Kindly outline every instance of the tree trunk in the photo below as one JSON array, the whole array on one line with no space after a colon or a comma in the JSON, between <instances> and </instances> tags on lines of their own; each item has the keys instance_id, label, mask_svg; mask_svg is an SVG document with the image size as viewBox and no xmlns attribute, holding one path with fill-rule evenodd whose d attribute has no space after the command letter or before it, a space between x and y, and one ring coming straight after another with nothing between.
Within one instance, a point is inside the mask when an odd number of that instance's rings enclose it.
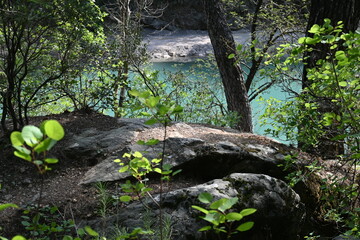
<instances>
[{"instance_id":1,"label":"tree trunk","mask_svg":"<svg viewBox=\"0 0 360 240\"><path fill-rule=\"evenodd\" d=\"M360 15L360 0L311 0L310 14L306 32L306 37L311 37L314 35L308 32L314 24L323 25L325 17L326 18L330 19L333 26L336 26L339 21L342 21L344 25L343 30L344 32L355 31L359 25ZM344 146L342 142L336 142L331 139L336 136L342 134L335 126L329 126L324 129L326 132L323 137L319 141L319 145L310 151L325 157L334 157L337 155L344 153ZM308 79L307 74L308 69L315 68L318 60L326 58L330 50L325 44L318 44L314 46L312 51L305 54L305 63L303 68L302 83L302 88L304 89L310 86L313 82ZM320 107L318 111L324 113L328 112L330 107L332 112L338 112L336 105L329 99L325 101L319 98L319 103ZM304 145L304 143L299 142L300 147ZM298 130L301 131L301 125Z\"/></svg>"},{"instance_id":2,"label":"tree trunk","mask_svg":"<svg viewBox=\"0 0 360 240\"><path fill-rule=\"evenodd\" d=\"M239 65L237 63L235 58L229 58L229 54L236 54L236 49L234 40L230 29L226 21L224 11L220 0L203 0L208 26L208 31L214 51L215 56L222 80L224 87L227 104L229 111L237 113L240 117L235 128L243 132L252 132L253 130L251 115L251 109L244 81L243 72Z\"/></svg>"}]
</instances>

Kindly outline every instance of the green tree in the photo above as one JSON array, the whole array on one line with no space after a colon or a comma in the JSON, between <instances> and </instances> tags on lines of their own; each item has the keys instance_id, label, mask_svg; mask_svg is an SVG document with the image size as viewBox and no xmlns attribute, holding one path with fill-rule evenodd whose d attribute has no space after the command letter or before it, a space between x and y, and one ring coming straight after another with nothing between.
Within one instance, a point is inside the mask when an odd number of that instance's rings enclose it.
<instances>
[{"instance_id":1,"label":"green tree","mask_svg":"<svg viewBox=\"0 0 360 240\"><path fill-rule=\"evenodd\" d=\"M132 71L138 73L143 79L145 81L147 80L146 75L141 68L142 65L148 61L148 55L146 50L146 46L142 41L142 20L145 15L149 17L155 17L162 11L159 9L152 9L153 0L116 0L106 4L106 10L109 16L110 20L108 28L108 66L110 66L110 77L112 80L111 89L112 87L112 109L116 117L120 117L123 109L126 97L126 93L129 88L129 73Z\"/></svg>"},{"instance_id":2,"label":"green tree","mask_svg":"<svg viewBox=\"0 0 360 240\"><path fill-rule=\"evenodd\" d=\"M102 14L93 1L80 1L71 0L61 1L55 0L50 2L42 0L28 0L18 1L2 0L0 4L0 49L1 93L2 112L1 121L1 128L5 133L9 133L9 128L5 120L10 119L12 130L19 129L28 122L28 114L30 109L46 102L63 97L56 92L49 95L53 84L68 73L69 69L75 66L78 61L78 54L82 49L81 43L89 41L89 36L96 35L100 29L99 25L102 20Z\"/></svg>"}]
</instances>

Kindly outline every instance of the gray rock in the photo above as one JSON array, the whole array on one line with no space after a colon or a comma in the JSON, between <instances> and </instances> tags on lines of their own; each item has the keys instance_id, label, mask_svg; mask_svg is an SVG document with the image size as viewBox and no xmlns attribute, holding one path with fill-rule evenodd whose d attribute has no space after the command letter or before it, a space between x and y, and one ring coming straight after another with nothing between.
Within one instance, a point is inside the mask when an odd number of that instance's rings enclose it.
<instances>
[{"instance_id":1,"label":"gray rock","mask_svg":"<svg viewBox=\"0 0 360 240\"><path fill-rule=\"evenodd\" d=\"M262 174L243 174L235 173L221 180L217 179L197 186L177 190L164 194L162 205L164 213L171 217L172 223L172 234L171 239L177 240L200 239L219 239L214 235L201 233L197 231L207 223L199 218L201 213L193 209L191 205L197 205L206 207L196 199L200 193L205 192L211 193L215 199L237 197L239 198L239 202L231 211L240 211L245 208L256 208L258 212L245 218L246 221L254 221L255 225L252 230L235 237L243 237L248 240L273 239L296 239L304 216L304 207L298 195L282 181ZM140 202L135 202L118 211L119 213L111 217L97 221L88 222L82 224L89 224L98 229L102 226L114 226L117 222L123 227L131 229L143 226L145 212L144 207ZM147 199L144 202L154 210L147 213L151 219L157 219L160 213L156 205L151 200ZM154 198L159 200L159 195Z\"/></svg>"},{"instance_id":2,"label":"gray rock","mask_svg":"<svg viewBox=\"0 0 360 240\"><path fill-rule=\"evenodd\" d=\"M277 165L283 161L283 153L279 153L276 147L259 142L245 141L239 141L239 139L247 139L236 133L229 135L227 141L221 140L216 140L208 142L200 138L195 138L190 136L196 136L201 132L203 137L210 134L215 140L217 136L221 136L221 131L208 127L200 126L190 126L184 123L177 123L171 127L171 134L165 141L166 147L164 163L169 164L176 169L182 169L182 174L194 177L199 177L205 180L209 180L217 178L221 178L231 173L237 172L241 172L265 174L282 179L286 175ZM137 134L135 130L140 131L143 135L151 134L155 131L162 131L161 129L156 130L156 126L146 127L140 124L136 128L127 126L128 122L124 121L124 126L118 129L112 130L108 132L97 132L90 130L85 132L78 136L74 136L75 143L65 150L69 152L81 151L81 156L90 158L98 152L107 153L108 157L104 157L100 162L89 171L81 181L82 184L100 181L112 181L126 178L129 175L118 172L119 167L114 160L122 157L124 153L139 151L150 160L158 157L162 150L163 146L162 142L154 146L140 145L133 140ZM98 143L94 145L95 139ZM284 147L286 146L273 142ZM215 134L215 130L220 132Z\"/></svg>"}]
</instances>

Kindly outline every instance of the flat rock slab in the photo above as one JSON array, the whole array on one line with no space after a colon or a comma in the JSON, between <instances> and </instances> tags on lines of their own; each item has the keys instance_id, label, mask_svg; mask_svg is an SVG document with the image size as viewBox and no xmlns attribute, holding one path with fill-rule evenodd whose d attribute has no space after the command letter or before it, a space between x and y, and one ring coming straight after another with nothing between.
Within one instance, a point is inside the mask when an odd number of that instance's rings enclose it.
<instances>
[{"instance_id":1,"label":"flat rock slab","mask_svg":"<svg viewBox=\"0 0 360 240\"><path fill-rule=\"evenodd\" d=\"M285 173L277 166L284 160L285 155L289 154L291 149L287 146L265 137L252 134L239 133L239 132L231 129L221 128L216 128L208 126L182 123L175 123L167 128L165 143L165 154L164 163L170 164L176 169L182 169L185 175L202 178L206 180L217 178L221 178L231 173L238 172L248 172L265 174L282 179ZM138 151L143 153L144 156L150 159L158 158L163 148L163 141L153 146L141 145L137 144L138 140L146 141L150 139L164 139L164 128L158 125L149 126L145 125L141 122L134 123L128 120L118 120L123 122L123 127L106 132L99 132L85 131L80 135L74 136L74 143L69 144L67 152L73 152L81 150L83 154L93 152L96 148L97 152L106 152L108 156L91 169L89 171L81 181L82 184L101 181L113 181L127 178L127 173L118 173L119 165L113 161L122 157L124 153L129 153ZM97 144L92 144L96 140Z\"/></svg>"}]
</instances>

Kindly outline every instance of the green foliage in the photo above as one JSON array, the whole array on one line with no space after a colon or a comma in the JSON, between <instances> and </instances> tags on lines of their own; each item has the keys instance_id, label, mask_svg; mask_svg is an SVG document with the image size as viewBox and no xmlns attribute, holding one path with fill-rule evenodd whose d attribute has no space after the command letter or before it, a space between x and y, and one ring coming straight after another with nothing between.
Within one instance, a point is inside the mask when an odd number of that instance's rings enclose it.
<instances>
[{"instance_id":1,"label":"green foliage","mask_svg":"<svg viewBox=\"0 0 360 240\"><path fill-rule=\"evenodd\" d=\"M7 132L4 120L10 118L14 130L21 128L28 122L28 115L40 109L45 104L53 103L53 107L63 95L57 88L59 79L69 79L72 73L84 60L82 53L94 42L102 38L102 30L101 23L104 16L93 1L61 0L52 1L7 1L2 4L3 13L0 18L0 47L6 50L0 58L1 69L7 69L0 79L0 87L7 93L1 94L0 99L3 106L2 129Z\"/></svg>"},{"instance_id":2,"label":"green foliage","mask_svg":"<svg viewBox=\"0 0 360 240\"><path fill-rule=\"evenodd\" d=\"M358 103L359 95L359 80L357 76L359 69L358 61L360 57L359 42L359 33L341 33L342 29L341 23L337 27L332 27L328 18L323 26L314 25L310 31L315 35L309 40L305 40L309 37L304 37L299 39L299 45L283 45L278 49L278 53L273 63L276 65L276 71L287 71L289 66L300 63L304 60L302 57L304 52L311 52L313 44L321 44L326 51L326 58L317 62L316 66L308 71L307 76L311 83L306 89L293 100L283 103L276 100L269 100L267 109L264 116L273 119L274 130L269 130L274 136L285 135L288 140L304 142L304 149L309 149L318 145L320 141L326 137L326 131L330 126L338 131L332 134L333 138L328 140L336 142L344 142L349 148L348 157L356 160L359 147L358 142L360 107ZM291 54L284 61L281 59L289 53ZM302 126L301 131L297 132L296 127Z\"/></svg>"},{"instance_id":3,"label":"green foliage","mask_svg":"<svg viewBox=\"0 0 360 240\"><path fill-rule=\"evenodd\" d=\"M314 36L300 38L296 45L287 44L280 46L272 62L277 73L273 75L284 74L289 77L289 71L292 65L307 64L307 59L302 58L306 52L310 57L314 54L320 54L324 57L317 61L315 65L307 71L308 85L293 99L284 103L273 99L268 101L268 106L264 116L272 119L274 128L268 131L275 136L286 136L289 140L301 142L303 150L312 151L325 142L332 143L334 147L343 146L345 149L344 153L338 156L331 156L333 159L337 157L343 166L352 170L340 178L336 173L332 178L324 180L322 187L324 201L328 203L325 208L326 213L324 217L329 221L336 223L340 231L346 230L347 235L359 236L359 228L360 222L358 204L359 185L357 181L358 177L358 163L360 155L360 98L359 75L360 67L359 63L360 57L360 32L350 33L342 33L343 23L339 21L336 26L332 26L330 19L325 19L323 25L314 25L309 31ZM289 178L294 184L305 174L296 170ZM307 171L317 171L318 167L315 162L307 167ZM317 49L321 49L322 52L314 52L315 44Z\"/></svg>"},{"instance_id":4,"label":"green foliage","mask_svg":"<svg viewBox=\"0 0 360 240\"><path fill-rule=\"evenodd\" d=\"M30 162L36 166L40 174L43 174L47 171L52 169L48 166L51 164L55 164L59 161L54 158L49 158L46 156L48 151L52 149L55 144L64 137L65 133L63 128L59 122L55 120L46 120L41 124L40 128L30 125L24 127L21 132L17 131L12 132L10 137L12 145L15 149L14 155L22 159Z\"/></svg>"},{"instance_id":5,"label":"green foliage","mask_svg":"<svg viewBox=\"0 0 360 240\"><path fill-rule=\"evenodd\" d=\"M211 194L204 192L198 196L199 201L210 206L208 210L199 206L194 205L191 207L206 215L200 218L212 224L199 229L199 231L205 231L214 230L217 234L222 233L226 234L226 238L230 239L231 235L242 232L250 230L253 226L254 222L249 221L241 224L234 227L233 225L237 222L242 220L243 218L256 212L256 209L250 208L245 209L239 212L229 212L232 208L238 202L238 198L229 198L231 199L224 198L218 199L220 200L213 201L213 197Z\"/></svg>"},{"instance_id":6,"label":"green foliage","mask_svg":"<svg viewBox=\"0 0 360 240\"><path fill-rule=\"evenodd\" d=\"M25 228L28 232L30 239L47 240L54 239L60 239L67 233L71 232L74 228L74 222L71 220L67 220L63 218L59 211L57 207L53 206L54 207L47 207L37 208L29 207L25 210L24 210L21 223Z\"/></svg>"}]
</instances>

